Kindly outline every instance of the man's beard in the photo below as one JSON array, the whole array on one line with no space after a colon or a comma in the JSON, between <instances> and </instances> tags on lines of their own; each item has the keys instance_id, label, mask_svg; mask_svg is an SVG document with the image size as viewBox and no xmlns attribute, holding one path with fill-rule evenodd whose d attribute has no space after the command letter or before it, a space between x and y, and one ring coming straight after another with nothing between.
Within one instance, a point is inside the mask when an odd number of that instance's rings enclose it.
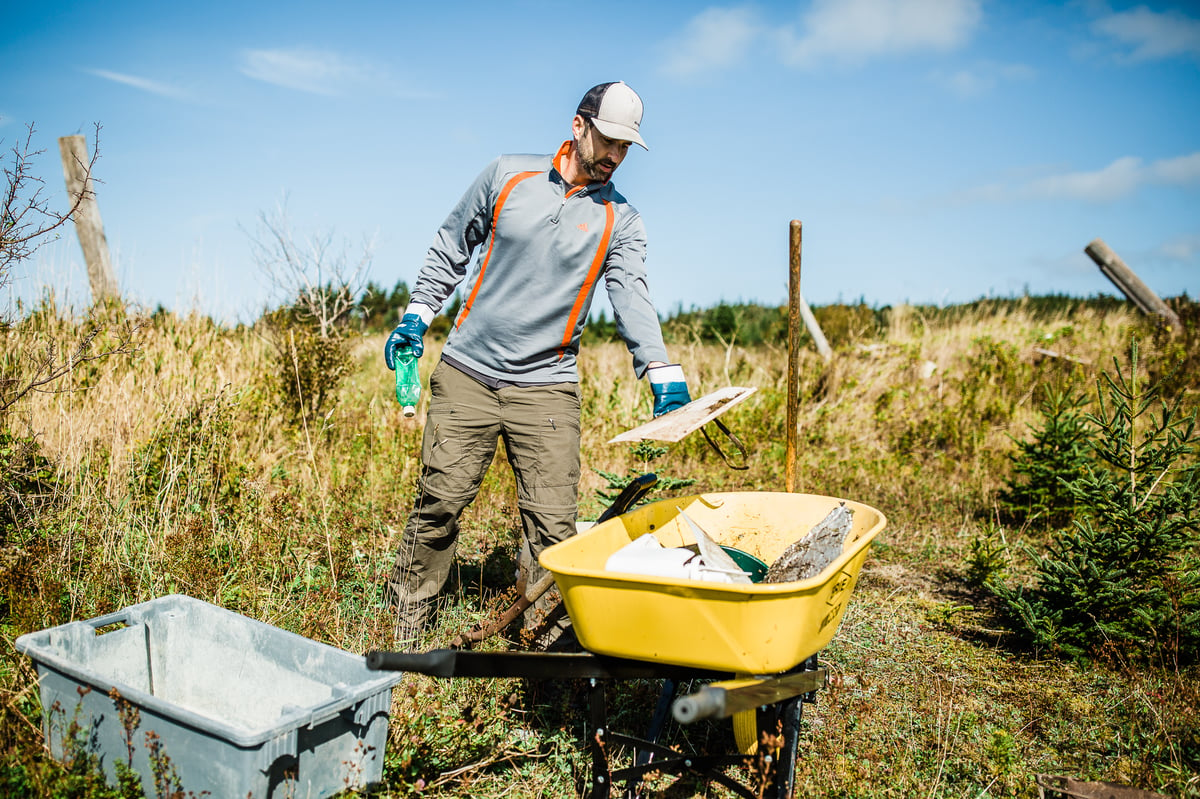
<instances>
[{"instance_id":1,"label":"man's beard","mask_svg":"<svg viewBox=\"0 0 1200 799\"><path fill-rule=\"evenodd\" d=\"M617 166L611 161L597 159L589 138L586 136L578 140L579 158L581 166L591 180L603 182L608 181ZM600 168L601 164L607 165L610 169L606 172Z\"/></svg>"}]
</instances>

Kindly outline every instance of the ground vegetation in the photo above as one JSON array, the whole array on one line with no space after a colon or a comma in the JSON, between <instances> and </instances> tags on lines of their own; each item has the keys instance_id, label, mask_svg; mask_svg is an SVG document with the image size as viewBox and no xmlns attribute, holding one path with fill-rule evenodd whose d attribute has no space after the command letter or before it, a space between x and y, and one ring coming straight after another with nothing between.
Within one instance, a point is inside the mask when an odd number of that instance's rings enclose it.
<instances>
[{"instance_id":1,"label":"ground vegetation","mask_svg":"<svg viewBox=\"0 0 1200 799\"><path fill-rule=\"evenodd\" d=\"M834 678L807 709L800 739L797 795L857 797L1035 797L1037 773L1116 782L1177 796L1200 796L1200 685L1195 658L1196 568L1195 437L1188 425L1200 400L1200 369L1194 368L1195 302L1173 299L1189 330L1171 335L1112 298L1024 297L946 308L852 304L816 307L835 356L827 363L806 342L799 369L798 490L865 501L888 516L833 643L821 656ZM12 647L17 635L181 592L353 652L390 648L392 627L382 590L417 484L422 418L404 419L380 355L389 322L341 326L336 380L315 367L289 397L274 377L283 372L270 314L249 325L221 325L206 316L108 310L134 322L133 345L120 357L81 363L59 376L54 392L27 392L0 421L0 794L93 797L154 795L155 786L102 786L83 761L58 765L43 751L37 687L32 665ZM673 314L666 322L672 356L684 365L694 396L732 384L759 389L724 420L749 447L749 469L731 471L699 435L661 448L608 445L613 435L650 418L651 396L598 317L580 354L583 400L582 519L596 518L621 480L649 468L672 478L663 493L784 490L787 412L786 316L780 308L733 304ZM564 684L551 701L518 680L439 680L409 675L395 691L381 796L528 797L579 795L589 773L581 693ZM439 647L507 604L520 533L512 476L500 458L464 517L458 560L425 645ZM49 299L4 328L0 358L6 380L32 346L70 350L86 313L62 308ZM656 685L631 682L617 687L616 722L641 733L657 695ZM676 744L732 745L727 725L670 731ZM727 796L719 787L662 781L647 788L655 796ZM370 320L401 306L408 289L375 290ZM448 321L433 329L421 367L424 380L435 362ZM291 369L302 375L302 347L295 347Z\"/></svg>"}]
</instances>

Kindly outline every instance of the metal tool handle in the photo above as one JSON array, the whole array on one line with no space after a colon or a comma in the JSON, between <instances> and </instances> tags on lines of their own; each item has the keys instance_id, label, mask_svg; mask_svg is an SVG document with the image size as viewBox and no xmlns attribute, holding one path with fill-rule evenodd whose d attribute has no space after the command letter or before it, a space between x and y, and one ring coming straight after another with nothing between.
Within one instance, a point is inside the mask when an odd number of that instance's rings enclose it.
<instances>
[{"instance_id":1,"label":"metal tool handle","mask_svg":"<svg viewBox=\"0 0 1200 799\"><path fill-rule=\"evenodd\" d=\"M612 502L598 517L596 521L597 524L622 515L645 496L656 484L658 479L655 473L647 473L633 479L618 495Z\"/></svg>"},{"instance_id":2,"label":"metal tool handle","mask_svg":"<svg viewBox=\"0 0 1200 799\"><path fill-rule=\"evenodd\" d=\"M516 586L518 597L498 618L489 623L482 624L457 636L451 643L452 648L468 647L505 629L554 585L553 574L548 573L531 586L526 584L529 570L522 568ZM632 479L596 520L597 524L624 514L656 485L658 479L655 473L647 473Z\"/></svg>"},{"instance_id":3,"label":"metal tool handle","mask_svg":"<svg viewBox=\"0 0 1200 799\"><path fill-rule=\"evenodd\" d=\"M736 470L745 470L749 469L748 460L748 453L744 444L735 434L731 432L725 424L718 419L712 421L741 454L742 464L733 464L709 434L705 426L700 428L702 434L706 440L722 459L729 468Z\"/></svg>"}]
</instances>

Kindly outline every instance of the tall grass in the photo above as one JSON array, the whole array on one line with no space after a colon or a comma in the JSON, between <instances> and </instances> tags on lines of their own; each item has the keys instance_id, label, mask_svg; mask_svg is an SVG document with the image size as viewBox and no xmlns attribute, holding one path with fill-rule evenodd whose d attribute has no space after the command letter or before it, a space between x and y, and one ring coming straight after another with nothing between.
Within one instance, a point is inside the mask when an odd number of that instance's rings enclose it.
<instances>
[{"instance_id":1,"label":"tall grass","mask_svg":"<svg viewBox=\"0 0 1200 799\"><path fill-rule=\"evenodd\" d=\"M1124 356L1132 335L1143 335L1154 359L1154 334L1121 306L1012 301L952 312L906 307L842 313L831 364L806 350L799 361L799 491L858 499L882 510L891 520L866 566L841 632L824 656L836 676L804 726L798 793L834 796L1033 796L1036 772L1125 781L1180 794L1200 792L1200 753L1195 674L1044 661L1013 646L965 575L972 544L995 526L997 493L1008 477L1013 438L1026 435L1046 391L1090 379L1093 367ZM279 361L264 329L220 326L206 317L157 313L142 320L136 351L67 375L54 393L33 393L4 419L5 434L48 464L47 500L8 527L1 548L0 750L2 779L35 795L61 792L67 775L42 754L33 670L11 647L17 635L179 591L352 651L391 647L391 628L381 588L414 494L423 417L403 418L380 355L383 334L358 335L349 342L350 368L316 414L297 417L277 390ZM581 748L583 714L568 701L547 704L518 681L438 681L409 675L395 695L386 772L386 795L495 796L574 796L589 767ZM694 397L730 384L759 389L725 419L751 450L748 471L731 471L699 436L690 436L650 463L609 438L650 418L650 392L633 374L623 344L590 342L580 355L583 391L581 519L600 514L606 473L652 470L696 481L686 492L784 490L788 359L781 338L743 347L735 335L711 343L700 324L670 325L672 357L683 365ZM436 647L503 605L520 533L512 475L499 457L464 520L457 565L427 644ZM77 333L73 316L51 306L38 309L5 331L4 358L50 341L66 347ZM636 728L648 721L654 692L630 684L622 714ZM432 340L420 365L426 382L441 345Z\"/></svg>"}]
</instances>

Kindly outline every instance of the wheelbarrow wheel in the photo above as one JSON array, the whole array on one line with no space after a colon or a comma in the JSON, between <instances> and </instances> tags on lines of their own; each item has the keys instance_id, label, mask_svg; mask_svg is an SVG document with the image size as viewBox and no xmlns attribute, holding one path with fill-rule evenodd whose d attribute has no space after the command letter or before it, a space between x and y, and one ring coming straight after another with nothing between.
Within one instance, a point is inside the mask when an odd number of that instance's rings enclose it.
<instances>
[{"instance_id":1,"label":"wheelbarrow wheel","mask_svg":"<svg viewBox=\"0 0 1200 799\"><path fill-rule=\"evenodd\" d=\"M760 735L758 711L753 709L735 713L731 717L735 742L739 753L745 755L752 755L757 752ZM738 675L740 677L751 675Z\"/></svg>"},{"instance_id":2,"label":"wheelbarrow wheel","mask_svg":"<svg viewBox=\"0 0 1200 799\"><path fill-rule=\"evenodd\" d=\"M758 710L749 710L736 713L731 717L735 742L739 753L745 755L751 755L757 752L759 738L758 717Z\"/></svg>"},{"instance_id":3,"label":"wheelbarrow wheel","mask_svg":"<svg viewBox=\"0 0 1200 799\"><path fill-rule=\"evenodd\" d=\"M781 735L782 748L773 752L770 743L766 751L774 756L774 771L770 779L770 788L759 795L773 799L793 796L799 727L803 704L803 697L795 697L767 710L761 709L742 711L731 716L738 753L747 756L753 756L759 753L761 736L767 733ZM764 725L774 726L775 730L762 730Z\"/></svg>"}]
</instances>

